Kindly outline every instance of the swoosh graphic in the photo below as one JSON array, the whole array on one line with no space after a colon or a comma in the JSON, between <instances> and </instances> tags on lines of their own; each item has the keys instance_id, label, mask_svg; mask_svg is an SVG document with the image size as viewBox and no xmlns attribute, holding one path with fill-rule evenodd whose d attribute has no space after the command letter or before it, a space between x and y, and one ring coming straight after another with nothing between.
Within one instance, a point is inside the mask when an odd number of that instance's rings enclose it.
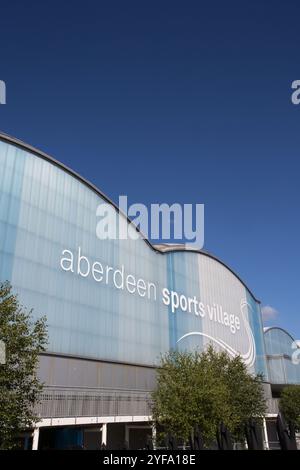
<instances>
[{"instance_id":1,"label":"swoosh graphic","mask_svg":"<svg viewBox=\"0 0 300 470\"><path fill-rule=\"evenodd\" d=\"M188 337L197 335L208 338L217 344L224 349L233 357L240 355L246 365L250 367L254 364L256 353L256 349L253 334L245 314L245 307L249 308L253 311L252 307L246 300L242 300L240 305L241 309L241 315L249 342L249 348L247 352L243 354L241 354L221 339L213 337L205 333L197 331L190 332L184 335L176 341L178 343Z\"/></svg>"}]
</instances>

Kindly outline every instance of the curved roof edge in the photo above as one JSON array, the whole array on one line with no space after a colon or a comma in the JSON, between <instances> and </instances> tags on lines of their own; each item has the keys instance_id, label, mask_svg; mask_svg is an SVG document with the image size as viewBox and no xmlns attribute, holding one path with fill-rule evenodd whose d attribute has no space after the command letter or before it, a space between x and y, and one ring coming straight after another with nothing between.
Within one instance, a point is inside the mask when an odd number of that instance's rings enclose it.
<instances>
[{"instance_id":1,"label":"curved roof edge","mask_svg":"<svg viewBox=\"0 0 300 470\"><path fill-rule=\"evenodd\" d=\"M133 225L134 225L127 215L126 216L113 201L97 187L78 173L46 153L18 139L0 131L0 140L9 143L32 153L57 166L65 171L77 179L91 189L98 195L114 207L118 213L126 217L127 221ZM143 239L152 250L160 254L165 254L186 251L201 254L210 258L218 262L230 271L244 286L256 302L261 303L252 292L246 284L233 269L230 268L227 264L211 253L182 244L152 244L139 229L138 227L135 227Z\"/></svg>"},{"instance_id":2,"label":"curved roof edge","mask_svg":"<svg viewBox=\"0 0 300 470\"><path fill-rule=\"evenodd\" d=\"M291 341L295 341L294 337L286 330L284 328L276 326L272 326L270 327L265 327L264 330L264 334L265 334L271 330L280 330L290 337L293 340Z\"/></svg>"}]
</instances>

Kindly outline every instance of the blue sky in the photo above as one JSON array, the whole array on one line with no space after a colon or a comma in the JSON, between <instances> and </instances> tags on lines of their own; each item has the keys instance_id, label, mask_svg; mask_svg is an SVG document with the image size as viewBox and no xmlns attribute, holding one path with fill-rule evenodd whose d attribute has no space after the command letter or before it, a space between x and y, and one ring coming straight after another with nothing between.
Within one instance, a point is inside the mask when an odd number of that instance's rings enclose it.
<instances>
[{"instance_id":1,"label":"blue sky","mask_svg":"<svg viewBox=\"0 0 300 470\"><path fill-rule=\"evenodd\" d=\"M205 203L205 249L217 255L239 273L259 299L278 313L268 324L279 324L300 339L299 241L300 107L291 103L291 82L300 78L299 44L300 38L299 16L300 4L296 1L175 1L120 1L50 2L2 0L0 23L0 78L7 84L7 104L0 107L0 129L46 151L90 180L116 202L119 194L127 194L130 202Z\"/></svg>"}]
</instances>

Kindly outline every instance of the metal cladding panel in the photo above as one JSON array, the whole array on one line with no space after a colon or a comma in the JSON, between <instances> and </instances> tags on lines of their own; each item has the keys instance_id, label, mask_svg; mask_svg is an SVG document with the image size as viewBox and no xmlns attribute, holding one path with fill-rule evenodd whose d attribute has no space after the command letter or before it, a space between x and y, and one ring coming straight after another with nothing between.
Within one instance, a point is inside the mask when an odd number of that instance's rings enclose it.
<instances>
[{"instance_id":1,"label":"metal cladding panel","mask_svg":"<svg viewBox=\"0 0 300 470\"><path fill-rule=\"evenodd\" d=\"M107 389L144 390L148 391L154 388L155 384L156 374L155 369L147 367L123 364L107 363L76 358L70 358L44 355L40 357L39 375L40 379L46 386L77 389L75 387L94 389Z\"/></svg>"},{"instance_id":2,"label":"metal cladding panel","mask_svg":"<svg viewBox=\"0 0 300 470\"><path fill-rule=\"evenodd\" d=\"M107 201L93 189L59 166L24 149L0 140L0 279L11 281L23 304L32 310L35 318L45 314L48 320L49 338L48 352L90 358L98 360L147 365L156 365L161 354L171 349L201 349L210 342L217 348L225 350L231 355L241 354L250 370L266 374L263 339L259 305L241 281L223 264L205 254L186 251L162 253L155 251L139 236L137 240L100 240L96 235L97 207ZM103 268L103 279L92 274L94 263ZM135 278L135 292L129 292L127 280ZM72 257L72 266L67 269L63 257ZM137 289L138 279L147 290ZM128 223L121 215L119 223Z\"/></svg>"}]
</instances>

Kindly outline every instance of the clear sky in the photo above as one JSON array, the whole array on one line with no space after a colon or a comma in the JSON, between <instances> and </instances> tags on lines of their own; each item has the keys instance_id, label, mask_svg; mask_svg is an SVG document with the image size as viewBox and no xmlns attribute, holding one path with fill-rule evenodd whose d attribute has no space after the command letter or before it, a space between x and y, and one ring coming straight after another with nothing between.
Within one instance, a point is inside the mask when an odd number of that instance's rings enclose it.
<instances>
[{"instance_id":1,"label":"clear sky","mask_svg":"<svg viewBox=\"0 0 300 470\"><path fill-rule=\"evenodd\" d=\"M270 322L286 328L300 340L300 224L299 220L300 132L300 107L291 103L291 82L300 78L300 1L230 1L123 0L115 1L26 1L2 0L0 15L0 78L7 84L7 105L0 105L0 129L49 153L90 180L116 202L120 194L127 194L130 202L205 203L205 249L214 253L239 273L265 307Z\"/></svg>"}]
</instances>

